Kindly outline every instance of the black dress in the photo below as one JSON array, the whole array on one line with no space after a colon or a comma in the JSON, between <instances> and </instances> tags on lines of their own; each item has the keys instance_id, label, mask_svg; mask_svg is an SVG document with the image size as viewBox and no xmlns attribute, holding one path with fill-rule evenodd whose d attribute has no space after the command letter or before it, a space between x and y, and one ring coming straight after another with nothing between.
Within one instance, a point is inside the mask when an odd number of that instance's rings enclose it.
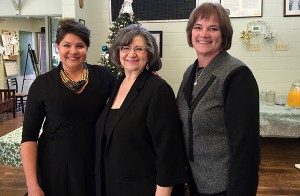
<instances>
[{"instance_id":1,"label":"black dress","mask_svg":"<svg viewBox=\"0 0 300 196\"><path fill-rule=\"evenodd\" d=\"M60 77L58 68L36 78L30 88L28 98L24 120L22 142L31 141L38 141L37 174L39 183L46 196L64 196L68 195L77 196L95 195L94 161L95 147L95 138L94 128L96 120L105 105L115 81L114 77L106 68L95 65L87 65L89 72L89 82L80 94L73 93L63 84ZM43 131L40 137L38 138L42 123L43 125ZM45 122L43 123L45 117Z\"/></svg>"}]
</instances>

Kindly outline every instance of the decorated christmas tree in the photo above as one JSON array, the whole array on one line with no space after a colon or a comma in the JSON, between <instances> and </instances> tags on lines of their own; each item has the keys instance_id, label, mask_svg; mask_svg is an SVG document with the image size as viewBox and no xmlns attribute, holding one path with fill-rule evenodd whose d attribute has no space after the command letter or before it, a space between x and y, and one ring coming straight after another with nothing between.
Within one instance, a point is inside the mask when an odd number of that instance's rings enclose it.
<instances>
[{"instance_id":1,"label":"decorated christmas tree","mask_svg":"<svg viewBox=\"0 0 300 196\"><path fill-rule=\"evenodd\" d=\"M115 37L119 30L131 24L139 24L139 23L135 17L132 9L132 5L131 5L133 0L124 0L124 2L121 9L118 17L113 24L113 26L108 30L110 30L108 38L107 45L103 45L102 48L102 52L99 63L104 66L110 71L117 77L121 74L117 68L113 65L111 63L109 59L109 50L111 45L114 40Z\"/></svg>"}]
</instances>

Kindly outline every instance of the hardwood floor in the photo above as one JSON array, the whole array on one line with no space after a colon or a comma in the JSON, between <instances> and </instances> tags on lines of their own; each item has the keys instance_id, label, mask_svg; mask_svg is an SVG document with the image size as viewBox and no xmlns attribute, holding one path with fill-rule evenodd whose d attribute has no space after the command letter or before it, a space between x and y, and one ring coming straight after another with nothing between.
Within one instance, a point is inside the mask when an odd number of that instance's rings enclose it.
<instances>
[{"instance_id":1,"label":"hardwood floor","mask_svg":"<svg viewBox=\"0 0 300 196\"><path fill-rule=\"evenodd\" d=\"M295 168L295 164L300 164L300 139L292 139L266 138L262 138L262 144L261 153L262 159L260 169L260 179L258 193L257 195L263 196L264 195L273 195L271 196L287 195L300 196L300 169Z\"/></svg>"},{"instance_id":2,"label":"hardwood floor","mask_svg":"<svg viewBox=\"0 0 300 196\"><path fill-rule=\"evenodd\" d=\"M257 196L300 196L300 170L295 167L295 163L300 164L300 139L265 138L262 138L261 147L261 157L262 157L260 169L260 181ZM22 167L13 167L2 165L0 165L0 196L20 196L25 194L26 188L25 179ZM23 121L23 116L21 112L17 112L17 116L14 120L11 113L6 113L0 114L0 137L21 126Z\"/></svg>"}]
</instances>

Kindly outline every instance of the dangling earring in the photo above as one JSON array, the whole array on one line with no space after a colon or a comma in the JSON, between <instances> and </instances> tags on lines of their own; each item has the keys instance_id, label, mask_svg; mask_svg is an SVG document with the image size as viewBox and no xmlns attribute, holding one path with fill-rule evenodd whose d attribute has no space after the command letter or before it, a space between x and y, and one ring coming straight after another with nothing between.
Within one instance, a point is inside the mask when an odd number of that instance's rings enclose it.
<instances>
[{"instance_id":1,"label":"dangling earring","mask_svg":"<svg viewBox=\"0 0 300 196\"><path fill-rule=\"evenodd\" d=\"M149 65L147 64L146 66L146 70L149 70Z\"/></svg>"}]
</instances>

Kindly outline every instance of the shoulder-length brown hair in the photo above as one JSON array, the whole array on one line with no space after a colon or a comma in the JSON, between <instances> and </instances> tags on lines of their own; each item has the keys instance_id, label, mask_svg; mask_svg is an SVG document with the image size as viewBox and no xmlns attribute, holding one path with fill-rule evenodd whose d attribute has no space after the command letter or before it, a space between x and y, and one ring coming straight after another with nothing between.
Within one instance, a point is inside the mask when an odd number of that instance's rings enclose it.
<instances>
[{"instance_id":1,"label":"shoulder-length brown hair","mask_svg":"<svg viewBox=\"0 0 300 196\"><path fill-rule=\"evenodd\" d=\"M127 46L131 44L133 40L134 37L139 36L144 37L146 43L146 47L148 56L148 61L147 63L149 67L149 70L153 71L157 71L161 69L162 65L162 63L159 55L157 43L152 35L149 31L137 24L133 24L121 29L120 29L115 38L109 50L109 55L111 63L115 66L120 69L121 65L120 58L120 47L123 46Z\"/></svg>"},{"instance_id":2,"label":"shoulder-length brown hair","mask_svg":"<svg viewBox=\"0 0 300 196\"><path fill-rule=\"evenodd\" d=\"M194 9L190 14L186 29L188 45L193 48L191 37L192 39L192 31L195 24L198 19L198 18L203 19L207 19L211 16L215 16L218 19L220 27L222 38L221 50L225 51L230 49L231 47L233 33L233 29L231 23L228 12L219 4L217 3L204 3Z\"/></svg>"}]
</instances>

